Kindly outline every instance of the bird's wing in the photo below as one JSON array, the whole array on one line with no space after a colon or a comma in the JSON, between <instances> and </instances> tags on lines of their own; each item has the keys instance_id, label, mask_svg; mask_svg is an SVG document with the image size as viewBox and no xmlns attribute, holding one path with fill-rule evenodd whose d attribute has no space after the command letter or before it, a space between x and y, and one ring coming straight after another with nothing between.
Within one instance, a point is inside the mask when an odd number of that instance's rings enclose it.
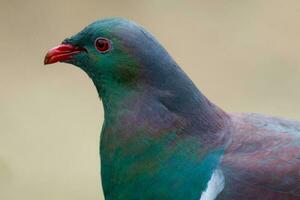
<instances>
[{"instance_id":1,"label":"bird's wing","mask_svg":"<svg viewBox=\"0 0 300 200\"><path fill-rule=\"evenodd\" d=\"M223 172L225 177L225 187L222 195L224 200L226 195L231 199L239 198L244 199L262 199L266 200L270 199L293 200L295 199L300 200L300 122L293 121L272 117L268 117L256 114L233 114L232 117L234 127L232 135L232 141L225 153L222 163Z\"/></svg>"}]
</instances>

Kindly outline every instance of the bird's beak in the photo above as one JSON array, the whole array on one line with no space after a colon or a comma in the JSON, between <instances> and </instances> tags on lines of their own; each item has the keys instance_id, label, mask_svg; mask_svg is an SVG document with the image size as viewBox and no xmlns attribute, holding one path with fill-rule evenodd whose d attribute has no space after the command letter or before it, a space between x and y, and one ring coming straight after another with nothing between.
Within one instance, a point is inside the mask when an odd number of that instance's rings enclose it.
<instances>
[{"instance_id":1,"label":"bird's beak","mask_svg":"<svg viewBox=\"0 0 300 200\"><path fill-rule=\"evenodd\" d=\"M54 63L59 62L61 62L69 60L75 55L83 51L85 51L85 49L76 47L72 45L68 44L62 44L60 45L55 47L49 50L45 57L44 62L45 65Z\"/></svg>"}]
</instances>

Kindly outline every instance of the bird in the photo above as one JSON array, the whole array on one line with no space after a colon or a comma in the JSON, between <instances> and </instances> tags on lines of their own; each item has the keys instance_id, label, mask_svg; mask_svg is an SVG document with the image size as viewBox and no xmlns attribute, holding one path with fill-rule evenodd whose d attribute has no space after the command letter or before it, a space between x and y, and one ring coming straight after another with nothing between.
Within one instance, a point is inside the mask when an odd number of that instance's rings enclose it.
<instances>
[{"instance_id":1,"label":"bird","mask_svg":"<svg viewBox=\"0 0 300 200\"><path fill-rule=\"evenodd\" d=\"M97 20L86 27L78 33L63 40L61 44L49 50L46 54L43 64L52 64L58 62L68 63L76 66L83 70L91 79L94 84L103 105L104 117L100 140L101 179L105 200L253 200L300 200L300 122L282 118L253 113L233 113L227 112L211 102L205 96L153 35L136 22L123 18L115 17Z\"/></svg>"}]
</instances>

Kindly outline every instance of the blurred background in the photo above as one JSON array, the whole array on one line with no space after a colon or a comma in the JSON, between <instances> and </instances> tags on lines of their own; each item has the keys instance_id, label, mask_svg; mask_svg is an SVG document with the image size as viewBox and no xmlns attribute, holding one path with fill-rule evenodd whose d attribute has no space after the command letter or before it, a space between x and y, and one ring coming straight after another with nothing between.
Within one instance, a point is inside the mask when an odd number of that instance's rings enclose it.
<instances>
[{"instance_id":1,"label":"blurred background","mask_svg":"<svg viewBox=\"0 0 300 200\"><path fill-rule=\"evenodd\" d=\"M119 16L131 19L141 24L154 34L207 97L225 110L231 112L256 112L300 120L300 92L299 88L300 80L300 19L300 0L197 0L193 1L155 0L141 0L111 1L93 0L88 1L72 0L53 0L49 1L33 0L20 1L14 0L0 0L0 7L0 170L0 200L62 200L103 199L100 182L98 149L100 129L102 125L103 115L102 106L91 80L78 68L65 64L57 64L45 67L43 63L44 56L48 49L58 44L65 38L79 31L94 20L114 16Z\"/></svg>"}]
</instances>

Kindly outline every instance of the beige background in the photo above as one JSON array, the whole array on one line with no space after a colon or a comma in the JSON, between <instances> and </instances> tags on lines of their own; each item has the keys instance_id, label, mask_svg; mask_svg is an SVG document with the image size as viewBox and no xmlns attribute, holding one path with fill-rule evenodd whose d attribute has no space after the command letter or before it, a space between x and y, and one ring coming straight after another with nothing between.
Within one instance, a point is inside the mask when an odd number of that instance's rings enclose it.
<instances>
[{"instance_id":1,"label":"beige background","mask_svg":"<svg viewBox=\"0 0 300 200\"><path fill-rule=\"evenodd\" d=\"M148 0L106 1L53 0L49 1L19 0L0 0L0 152L0 200L69 200L98 199L102 195L100 187L98 148L100 129L103 117L102 105L97 96L95 88L87 76L79 69L67 64L59 64L43 67L43 57L48 49L60 43L64 38L77 32L94 20L110 16L121 16L134 20L143 25L155 35L207 96L214 102L227 111L240 112L256 112L300 119L300 93L299 89L300 79L300 59L299 54L300 46L300 0L202 0L198 1Z\"/></svg>"}]
</instances>

